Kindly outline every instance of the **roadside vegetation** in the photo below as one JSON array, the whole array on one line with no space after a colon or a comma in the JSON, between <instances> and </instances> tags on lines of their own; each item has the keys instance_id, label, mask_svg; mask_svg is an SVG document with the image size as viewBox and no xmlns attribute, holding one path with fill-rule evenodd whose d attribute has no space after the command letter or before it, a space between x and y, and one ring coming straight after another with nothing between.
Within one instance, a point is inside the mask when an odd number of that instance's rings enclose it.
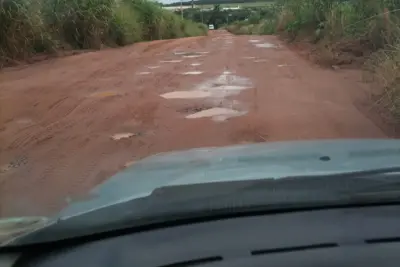
<instances>
[{"instance_id":1,"label":"roadside vegetation","mask_svg":"<svg viewBox=\"0 0 400 267\"><path fill-rule=\"evenodd\" d=\"M207 34L207 30L205 25L183 19L175 14L165 10L159 4L144 0L0 0L0 68L7 65L12 64L16 61L26 60L39 53L44 54L51 54L60 51L86 49L99 49L105 46L110 47L121 46L147 40L166 39Z\"/></svg>"},{"instance_id":2,"label":"roadside vegetation","mask_svg":"<svg viewBox=\"0 0 400 267\"><path fill-rule=\"evenodd\" d=\"M318 60L321 64L333 66L345 64L361 63L367 74L368 79L383 89L383 94L378 97L377 103L391 112L391 117L395 119L396 123L400 124L400 0L277 0L266 16L259 13L254 13L244 20L231 23L227 28L231 32L237 34L279 34L290 42L297 41L306 41L313 44L318 54Z\"/></svg>"},{"instance_id":3,"label":"roadside vegetation","mask_svg":"<svg viewBox=\"0 0 400 267\"><path fill-rule=\"evenodd\" d=\"M200 23L208 24L213 24L216 29L227 26L233 22L240 22L244 24L249 25L245 20L250 17L251 18L255 16L258 17L265 17L270 15L273 5L269 2L250 2L245 5L240 5L238 9L237 5L234 9L225 6L228 4L215 4L212 6L207 7L201 6L196 6L196 4L194 8L188 8L183 10L182 14L179 10L174 13L179 14L177 15L183 15L184 18Z\"/></svg>"},{"instance_id":4,"label":"roadside vegetation","mask_svg":"<svg viewBox=\"0 0 400 267\"><path fill-rule=\"evenodd\" d=\"M171 3L166 4L163 6L172 7L187 6L191 6L192 4L196 7L200 7L205 8L213 7L215 5L220 5L223 7L236 7L238 6L243 7L247 7L264 6L268 4L272 4L276 1L274 0L221 0L196 0L192 1L191 0L187 1L179 1Z\"/></svg>"}]
</instances>

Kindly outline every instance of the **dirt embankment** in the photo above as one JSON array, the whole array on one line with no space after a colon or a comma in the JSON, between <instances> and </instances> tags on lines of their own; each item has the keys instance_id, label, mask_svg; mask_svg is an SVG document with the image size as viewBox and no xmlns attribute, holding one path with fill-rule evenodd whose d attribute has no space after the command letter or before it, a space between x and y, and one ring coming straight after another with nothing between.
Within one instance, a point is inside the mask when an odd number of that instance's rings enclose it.
<instances>
[{"instance_id":1,"label":"dirt embankment","mask_svg":"<svg viewBox=\"0 0 400 267\"><path fill-rule=\"evenodd\" d=\"M335 70L322 68L312 64L288 48L274 36L234 36L223 31L216 31L206 37L200 37L144 43L118 49L95 52L47 61L25 67L3 70L0 74L0 95L1 107L0 130L0 212L0 216L48 214L58 210L74 198L84 197L86 192L135 160L160 152L208 146L217 146L270 141L333 138L384 138L388 135L359 108L368 103L369 86L362 82L361 72L357 70Z\"/></svg>"}]
</instances>

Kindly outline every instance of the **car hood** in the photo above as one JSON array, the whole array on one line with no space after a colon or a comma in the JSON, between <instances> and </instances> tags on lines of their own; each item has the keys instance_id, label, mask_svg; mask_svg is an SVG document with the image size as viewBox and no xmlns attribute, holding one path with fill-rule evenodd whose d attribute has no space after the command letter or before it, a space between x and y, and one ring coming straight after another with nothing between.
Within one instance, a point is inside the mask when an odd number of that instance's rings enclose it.
<instances>
[{"instance_id":1,"label":"car hood","mask_svg":"<svg viewBox=\"0 0 400 267\"><path fill-rule=\"evenodd\" d=\"M72 202L55 217L60 218L66 218L104 207L151 195L154 190L158 188L171 186L217 182L252 180L270 178L277 179L290 176L317 175L331 174L370 170L382 168L399 167L400 163L400 141L394 140L365 139L363 140L335 140L313 141L299 141L264 143L223 147L203 148L158 154L138 161L130 167L118 173L93 189L85 199Z\"/></svg>"}]
</instances>

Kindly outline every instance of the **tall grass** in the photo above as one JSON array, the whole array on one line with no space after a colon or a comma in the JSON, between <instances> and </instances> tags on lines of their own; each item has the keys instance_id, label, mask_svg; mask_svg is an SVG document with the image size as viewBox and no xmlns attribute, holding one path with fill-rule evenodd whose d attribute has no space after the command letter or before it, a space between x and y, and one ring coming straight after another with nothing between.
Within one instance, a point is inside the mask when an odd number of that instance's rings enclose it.
<instances>
[{"instance_id":1,"label":"tall grass","mask_svg":"<svg viewBox=\"0 0 400 267\"><path fill-rule=\"evenodd\" d=\"M238 34L269 34L276 32L284 36L290 41L304 39L317 43L321 55L320 62L332 65L354 61L365 61L364 67L368 73L368 77L373 78L377 85L382 87L384 93L378 102L386 107L392 114L396 121L400 124L400 0L394 0L279 0L274 7L274 16L260 19L259 25L263 27L257 27L249 22L236 22L227 28L232 32Z\"/></svg>"},{"instance_id":2,"label":"tall grass","mask_svg":"<svg viewBox=\"0 0 400 267\"><path fill-rule=\"evenodd\" d=\"M346 52L360 52L352 51L355 46L357 50L369 50L373 53L366 57L365 67L368 73L368 77L372 77L378 86L382 87L383 91L382 97L378 102L386 107L392 114L395 120L400 124L400 1L396 0L351 0L347 1L333 0L282 0L280 10L277 14L279 25L278 30L286 35L292 40L306 36L310 39L324 44L327 49L333 50L338 47ZM340 54L340 50L333 54Z\"/></svg>"},{"instance_id":3,"label":"tall grass","mask_svg":"<svg viewBox=\"0 0 400 267\"><path fill-rule=\"evenodd\" d=\"M15 60L23 60L39 52L50 52L60 49L100 49L103 45L110 46L121 46L144 40L175 38L186 36L203 35L207 32L205 27L191 21L185 20L170 12L162 9L158 4L145 0L0 0L0 67Z\"/></svg>"},{"instance_id":4,"label":"tall grass","mask_svg":"<svg viewBox=\"0 0 400 267\"><path fill-rule=\"evenodd\" d=\"M26 1L16 1L0 0L0 65L1 67L1 62L11 61L15 59L23 59L29 56L37 50L42 50L48 36L46 34L41 15L40 6L34 0Z\"/></svg>"}]
</instances>

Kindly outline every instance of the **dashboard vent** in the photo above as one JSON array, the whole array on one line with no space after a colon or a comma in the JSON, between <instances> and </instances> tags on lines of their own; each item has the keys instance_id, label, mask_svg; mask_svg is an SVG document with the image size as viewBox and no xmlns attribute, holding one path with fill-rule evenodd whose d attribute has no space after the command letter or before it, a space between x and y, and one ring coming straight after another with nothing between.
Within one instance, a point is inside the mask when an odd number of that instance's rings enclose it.
<instances>
[{"instance_id":1,"label":"dashboard vent","mask_svg":"<svg viewBox=\"0 0 400 267\"><path fill-rule=\"evenodd\" d=\"M338 244L334 243L324 243L320 244L316 244L304 246L285 247L279 248L256 250L251 251L251 255L255 256L258 255L270 254L277 253L281 253L297 251L310 250L326 248L329 248L338 247Z\"/></svg>"},{"instance_id":2,"label":"dashboard vent","mask_svg":"<svg viewBox=\"0 0 400 267\"><path fill-rule=\"evenodd\" d=\"M196 266L213 262L222 261L223 259L222 257L218 256L214 256L212 257L202 258L179 262L165 265L159 266L162 267L189 267Z\"/></svg>"},{"instance_id":3,"label":"dashboard vent","mask_svg":"<svg viewBox=\"0 0 400 267\"><path fill-rule=\"evenodd\" d=\"M370 244L385 243L400 242L400 237L392 237L390 238L383 238L369 239L365 240L365 243Z\"/></svg>"}]
</instances>

